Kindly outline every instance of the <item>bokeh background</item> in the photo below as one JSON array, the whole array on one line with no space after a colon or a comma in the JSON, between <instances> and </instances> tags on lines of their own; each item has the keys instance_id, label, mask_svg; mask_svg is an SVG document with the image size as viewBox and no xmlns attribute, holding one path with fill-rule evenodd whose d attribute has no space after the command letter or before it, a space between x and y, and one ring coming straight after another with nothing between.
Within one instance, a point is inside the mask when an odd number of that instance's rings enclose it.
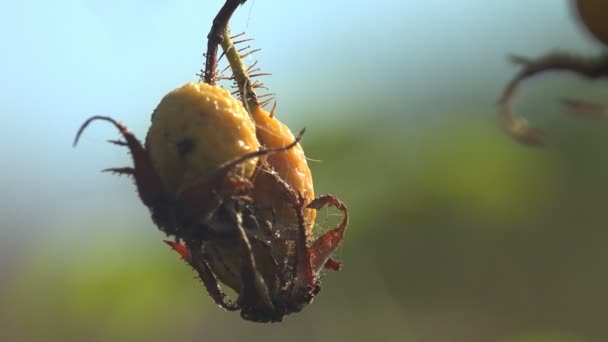
<instances>
[{"instance_id":1,"label":"bokeh background","mask_svg":"<svg viewBox=\"0 0 608 342\"><path fill-rule=\"evenodd\" d=\"M443 341L560 342L607 341L608 237L608 127L605 122L572 120L554 101L560 96L606 99L606 82L587 83L569 75L551 75L526 83L517 111L550 134L547 148L524 147L506 136L498 126L495 104L504 85L517 70L505 60L510 52L533 57L556 48L591 55L602 50L578 25L567 0L505 1L468 0L386 1L248 1L233 18L233 32L246 31L263 50L249 59L273 74L265 83L278 96L278 117L295 130L306 126L305 145L315 177L317 193L336 193L349 205L353 219L338 257L344 261L344 270L324 277L322 291L313 304L279 324L258 325L215 307L192 271L165 246L128 178L98 173L99 169L130 164L127 152L104 141L118 136L110 124L92 124L76 150L70 145L81 122L93 114L111 115L125 123L142 139L145 135L151 112L165 92L197 78L211 21L223 1L26 1L4 2L0 14L0 115L4 128L0 137L0 341ZM318 226L327 227L333 213L319 213Z\"/></svg>"}]
</instances>

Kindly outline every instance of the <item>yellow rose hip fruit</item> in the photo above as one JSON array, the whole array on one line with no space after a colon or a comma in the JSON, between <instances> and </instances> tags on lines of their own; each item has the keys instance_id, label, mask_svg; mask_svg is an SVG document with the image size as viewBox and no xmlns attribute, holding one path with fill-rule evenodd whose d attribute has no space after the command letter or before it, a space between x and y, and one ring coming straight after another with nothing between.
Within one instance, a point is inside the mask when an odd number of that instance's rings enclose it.
<instances>
[{"instance_id":1,"label":"yellow rose hip fruit","mask_svg":"<svg viewBox=\"0 0 608 342\"><path fill-rule=\"evenodd\" d=\"M169 193L176 193L204 175L226 162L259 149L259 145L255 132L255 126L241 102L237 100L225 89L204 83L189 83L168 93L161 101L152 115L152 122L146 138L146 147L157 172ZM247 178L252 177L258 158L252 158L236 166L235 175Z\"/></svg>"},{"instance_id":2,"label":"yellow rose hip fruit","mask_svg":"<svg viewBox=\"0 0 608 342\"><path fill-rule=\"evenodd\" d=\"M288 185L304 198L305 206L315 198L312 175L303 150L299 143L298 144L289 150L267 156L268 163ZM258 177L254 180L254 198L260 203L270 204L275 211L277 223L280 225L297 223L296 215L291 203L285 200L280 188L271 177ZM288 145L296 139L290 129L261 107L252 105L251 114L257 127L257 134L262 144L268 148L275 148ZM317 210L303 209L307 237L311 235Z\"/></svg>"},{"instance_id":3,"label":"yellow rose hip fruit","mask_svg":"<svg viewBox=\"0 0 608 342\"><path fill-rule=\"evenodd\" d=\"M285 188L277 182L277 178L271 176L266 172L260 172L254 175L252 193L254 201L259 208L272 208L272 210L260 210L257 214L257 220L266 220L273 223L271 228L276 235L297 228L299 224L294 203L285 196ZM265 156L268 166L288 185L297 193L302 195L305 204L310 203L314 197L313 181L302 147L298 144L287 150ZM239 270L241 266L241 259L238 247L221 241L212 241L207 243L209 258L207 262L219 280L239 293L243 285ZM266 148L279 148L292 144L295 138L289 128L272 116L260 106L250 106L250 113L256 126L256 132L261 144ZM258 270L267 284L274 290L278 280L274 273L277 267L272 258L273 254L254 240L252 246ZM294 246L278 238L273 244L274 256L284 256L293 253ZM317 210L303 209L304 223L307 236L311 236Z\"/></svg>"},{"instance_id":4,"label":"yellow rose hip fruit","mask_svg":"<svg viewBox=\"0 0 608 342\"><path fill-rule=\"evenodd\" d=\"M608 46L608 1L604 0L576 0L575 3L577 10L582 21L590 33L604 44Z\"/></svg>"}]
</instances>

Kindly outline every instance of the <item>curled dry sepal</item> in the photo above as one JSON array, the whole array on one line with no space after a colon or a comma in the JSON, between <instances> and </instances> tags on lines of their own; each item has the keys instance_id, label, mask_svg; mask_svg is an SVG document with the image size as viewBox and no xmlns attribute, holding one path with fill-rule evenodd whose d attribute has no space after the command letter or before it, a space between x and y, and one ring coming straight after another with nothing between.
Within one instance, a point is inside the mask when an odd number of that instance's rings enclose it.
<instances>
[{"instance_id":1,"label":"curled dry sepal","mask_svg":"<svg viewBox=\"0 0 608 342\"><path fill-rule=\"evenodd\" d=\"M533 145L543 145L545 141L545 135L543 131L529 126L524 118L516 117L513 112L514 103L518 89L522 81L542 73L554 71L560 71L569 72L590 80L608 78L608 52L605 51L598 56L592 57L582 57L566 52L553 52L535 59L531 59L519 56L512 56L511 61L521 66L521 70L506 87L499 102L499 115L500 121L505 131L522 143ZM608 44L608 1L596 0L575 0L574 4L582 22L589 32L601 42L605 48ZM608 110L607 106L574 99L565 98L560 101L572 114L582 117L602 119L608 117Z\"/></svg>"},{"instance_id":2,"label":"curled dry sepal","mask_svg":"<svg viewBox=\"0 0 608 342\"><path fill-rule=\"evenodd\" d=\"M339 270L342 264L331 257L344 238L349 216L346 205L333 194L315 197L311 173L300 143L303 131L295 137L275 116L276 103L270 113L262 107L268 100L260 102L255 90L264 87L259 81L252 82L252 66L246 67L243 62L244 55L252 53L237 49L228 29L228 22L232 14L244 0L228 0L215 18L211 31L203 76L204 82L187 84L168 93L153 112L151 124L144 145L123 125L110 117L96 116L87 120L76 134L75 145L86 127L95 120L103 120L111 123L118 129L123 139L109 142L129 148L134 166L106 169L114 173L133 176L140 199L149 208L155 225L172 239L164 241L195 270L215 303L230 311L240 310L244 319L260 322L279 322L285 315L302 310L320 290L320 278L323 269ZM239 99L234 98L229 91L215 85L217 74L217 44L222 47L235 81ZM334 227L313 237L316 211L328 205L342 212L342 220ZM233 289L239 296L232 302L221 290L220 283Z\"/></svg>"}]
</instances>

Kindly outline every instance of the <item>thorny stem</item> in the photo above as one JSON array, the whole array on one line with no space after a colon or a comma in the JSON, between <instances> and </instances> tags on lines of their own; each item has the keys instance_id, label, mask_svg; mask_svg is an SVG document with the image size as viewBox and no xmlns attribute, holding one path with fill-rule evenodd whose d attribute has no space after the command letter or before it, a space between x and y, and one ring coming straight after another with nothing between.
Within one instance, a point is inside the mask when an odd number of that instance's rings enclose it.
<instances>
[{"instance_id":1,"label":"thorny stem","mask_svg":"<svg viewBox=\"0 0 608 342\"><path fill-rule=\"evenodd\" d=\"M221 44L230 35L225 35L224 33L230 19L238 6L244 4L247 0L227 0L213 20L212 27L207 37L208 41L205 65L203 78L204 82L215 86L217 71L217 58L218 44Z\"/></svg>"},{"instance_id":2,"label":"thorny stem","mask_svg":"<svg viewBox=\"0 0 608 342\"><path fill-rule=\"evenodd\" d=\"M503 128L512 136L523 143L531 145L544 145L544 135L541 130L529 127L525 119L514 116L512 109L519 85L525 80L541 73L552 71L568 71L591 80L608 77L608 54L604 54L594 58L583 58L569 54L557 52L546 55L534 60L517 56L511 56L511 61L524 67L511 81L505 89L499 103L499 114ZM604 107L570 99L561 101L574 113L588 116L603 117L606 111Z\"/></svg>"},{"instance_id":3,"label":"thorny stem","mask_svg":"<svg viewBox=\"0 0 608 342\"><path fill-rule=\"evenodd\" d=\"M245 65L241 56L230 36L230 30L227 22L223 32L224 39L220 42L233 73L234 78L238 86L243 102L247 108L254 107L259 105L257 96L252 83L250 80L248 69Z\"/></svg>"}]
</instances>

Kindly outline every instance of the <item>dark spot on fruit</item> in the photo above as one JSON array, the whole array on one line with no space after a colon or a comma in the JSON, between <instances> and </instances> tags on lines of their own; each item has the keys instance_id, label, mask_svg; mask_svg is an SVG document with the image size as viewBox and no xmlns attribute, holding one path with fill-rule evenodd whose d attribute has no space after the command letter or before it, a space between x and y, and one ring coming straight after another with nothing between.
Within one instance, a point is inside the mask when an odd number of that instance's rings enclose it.
<instances>
[{"instance_id":1,"label":"dark spot on fruit","mask_svg":"<svg viewBox=\"0 0 608 342\"><path fill-rule=\"evenodd\" d=\"M176 143L176 145L180 158L184 158L188 153L192 152L194 148L194 141L188 138L184 138L186 139L181 140Z\"/></svg>"}]
</instances>

